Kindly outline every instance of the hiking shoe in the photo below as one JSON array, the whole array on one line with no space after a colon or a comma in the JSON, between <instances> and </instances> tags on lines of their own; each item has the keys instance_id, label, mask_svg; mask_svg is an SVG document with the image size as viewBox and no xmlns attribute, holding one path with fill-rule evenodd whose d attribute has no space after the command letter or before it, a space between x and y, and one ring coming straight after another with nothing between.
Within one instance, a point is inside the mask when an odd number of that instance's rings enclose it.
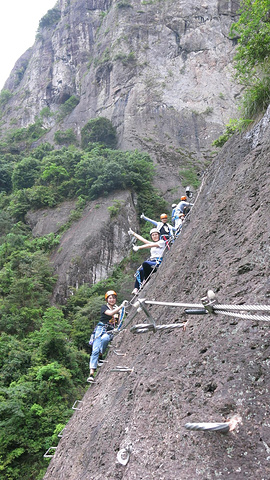
<instances>
[{"instance_id":1,"label":"hiking shoe","mask_svg":"<svg viewBox=\"0 0 270 480\"><path fill-rule=\"evenodd\" d=\"M94 377L95 376L91 375L87 378L87 382L90 383L94 383Z\"/></svg>"},{"instance_id":2,"label":"hiking shoe","mask_svg":"<svg viewBox=\"0 0 270 480\"><path fill-rule=\"evenodd\" d=\"M99 360L97 364L98 367L101 367L103 365L103 361L101 360Z\"/></svg>"},{"instance_id":3,"label":"hiking shoe","mask_svg":"<svg viewBox=\"0 0 270 480\"><path fill-rule=\"evenodd\" d=\"M138 288L134 288L132 292L131 293L135 295L138 293Z\"/></svg>"}]
</instances>

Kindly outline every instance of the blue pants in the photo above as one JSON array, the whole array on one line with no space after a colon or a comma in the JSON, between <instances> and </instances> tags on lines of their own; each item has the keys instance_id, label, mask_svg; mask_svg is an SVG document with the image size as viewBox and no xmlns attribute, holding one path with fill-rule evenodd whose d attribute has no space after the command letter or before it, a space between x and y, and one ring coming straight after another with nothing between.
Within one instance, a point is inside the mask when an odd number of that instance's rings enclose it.
<instances>
[{"instance_id":1,"label":"blue pants","mask_svg":"<svg viewBox=\"0 0 270 480\"><path fill-rule=\"evenodd\" d=\"M98 326L95 333L95 338L92 347L92 353L90 359L90 369L96 369L99 357L99 354L104 354L109 343L111 339L111 335L107 334L103 326Z\"/></svg>"},{"instance_id":2,"label":"blue pants","mask_svg":"<svg viewBox=\"0 0 270 480\"><path fill-rule=\"evenodd\" d=\"M153 270L153 266L158 266L156 260L152 261L153 260L148 260L144 262L143 263L140 269L138 270L139 274L139 278L140 279L136 278L135 283L135 288L138 288L139 290L141 283L142 285L143 280L147 280L147 279L152 271Z\"/></svg>"}]
</instances>

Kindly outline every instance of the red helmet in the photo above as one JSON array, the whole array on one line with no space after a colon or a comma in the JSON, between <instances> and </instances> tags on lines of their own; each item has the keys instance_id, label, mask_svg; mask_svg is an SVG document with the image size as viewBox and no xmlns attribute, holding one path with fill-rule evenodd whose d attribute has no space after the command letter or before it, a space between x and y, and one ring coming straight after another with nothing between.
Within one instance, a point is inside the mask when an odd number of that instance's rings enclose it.
<instances>
[{"instance_id":1,"label":"red helmet","mask_svg":"<svg viewBox=\"0 0 270 480\"><path fill-rule=\"evenodd\" d=\"M105 300L107 300L107 298L111 295L113 295L117 297L117 293L115 292L116 291L110 290L106 292L105 295Z\"/></svg>"},{"instance_id":2,"label":"red helmet","mask_svg":"<svg viewBox=\"0 0 270 480\"><path fill-rule=\"evenodd\" d=\"M160 215L160 219L165 219L166 218L167 220L168 217L166 213L164 213Z\"/></svg>"},{"instance_id":3,"label":"red helmet","mask_svg":"<svg viewBox=\"0 0 270 480\"><path fill-rule=\"evenodd\" d=\"M181 199L181 201L186 201L187 199L187 197L186 196L182 196Z\"/></svg>"}]
</instances>

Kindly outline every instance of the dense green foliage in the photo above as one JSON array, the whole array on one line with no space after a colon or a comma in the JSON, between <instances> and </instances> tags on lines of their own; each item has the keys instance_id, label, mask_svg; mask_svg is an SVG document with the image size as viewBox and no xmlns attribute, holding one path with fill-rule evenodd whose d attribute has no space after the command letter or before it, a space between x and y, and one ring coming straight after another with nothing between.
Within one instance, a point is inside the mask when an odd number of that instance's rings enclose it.
<instances>
[{"instance_id":1,"label":"dense green foliage","mask_svg":"<svg viewBox=\"0 0 270 480\"><path fill-rule=\"evenodd\" d=\"M75 291L64 306L52 307L50 301L55 281L48 255L59 245L61 234L75 220L81 215L87 201L120 189L130 189L137 201L138 213L144 212L155 219L167 206L152 186L154 171L153 163L148 155L136 151L124 152L108 148L99 142L107 137L103 130L99 137L95 134L94 138L98 142L90 143L91 128L85 151L71 145L57 150L47 142L34 148L33 141L45 132L39 119L33 126L8 132L7 136L0 144L0 367L0 477L10 480L42 480L48 462L42 456L50 446L56 446L59 439L57 435L64 427L72 413L71 407L76 398L81 398L86 388L85 381L88 373L89 352L88 340L94 325L98 319L104 293L108 289L119 291L119 303L123 299L127 286L134 281L129 269L130 262L141 263L138 254L133 254L116 268L111 277L91 287L84 286ZM77 199L76 207L67 223L59 231L58 235L52 234L33 239L30 228L24 223L24 215L30 208L53 207L67 198ZM55 138L60 142L72 139L72 131L58 132ZM109 211L114 218L122 208L116 201ZM149 233L149 225L144 224L144 234Z\"/></svg>"},{"instance_id":2,"label":"dense green foliage","mask_svg":"<svg viewBox=\"0 0 270 480\"><path fill-rule=\"evenodd\" d=\"M78 144L77 143L77 139L75 134L73 130L72 129L68 129L64 131L58 130L55 132L54 139L55 143L59 145L65 145L65 146L73 144L74 145Z\"/></svg>"},{"instance_id":3,"label":"dense green foliage","mask_svg":"<svg viewBox=\"0 0 270 480\"><path fill-rule=\"evenodd\" d=\"M231 38L236 37L238 41L235 58L236 77L246 88L246 92L243 99L242 108L243 118L248 119L265 110L269 104L270 100L270 63L269 59L270 49L270 0L242 0L238 21L231 26Z\"/></svg>"},{"instance_id":4,"label":"dense green foliage","mask_svg":"<svg viewBox=\"0 0 270 480\"><path fill-rule=\"evenodd\" d=\"M258 114L264 113L270 102L270 63L269 59L270 49L270 0L242 0L240 8L238 21L233 24L230 31L230 37L237 41L236 54L234 59L235 77L245 88L243 96L240 101L239 109L241 113L240 119L233 119L227 124L225 133L212 143L219 147L223 146L230 137L236 132L240 132L248 126Z\"/></svg>"},{"instance_id":5,"label":"dense green foliage","mask_svg":"<svg viewBox=\"0 0 270 480\"><path fill-rule=\"evenodd\" d=\"M30 208L53 207L63 200L80 196L92 200L101 195L105 196L116 190L123 189L130 189L141 193L140 204L143 195L153 192L152 181L154 171L152 161L148 155L136 151L132 152L124 152L108 149L100 145L92 144L92 148L87 151L82 151L73 147L64 147L60 150L45 151L43 156L40 148L32 151L28 155L13 163L2 163L0 158L0 169L3 169L3 179L0 185L1 190L10 195L4 198L5 204L14 220L23 220L25 214Z\"/></svg>"},{"instance_id":6,"label":"dense green foliage","mask_svg":"<svg viewBox=\"0 0 270 480\"><path fill-rule=\"evenodd\" d=\"M79 99L75 96L73 95L70 97L61 105L58 113L57 116L58 121L64 120L63 119L63 118L71 113L78 104L79 103Z\"/></svg>"},{"instance_id":7,"label":"dense green foliage","mask_svg":"<svg viewBox=\"0 0 270 480\"><path fill-rule=\"evenodd\" d=\"M86 124L81 131L81 138L82 148L87 148L90 143L94 143L98 142L110 148L114 148L117 142L116 131L112 124L108 119L103 117L98 118L89 120Z\"/></svg>"},{"instance_id":8,"label":"dense green foliage","mask_svg":"<svg viewBox=\"0 0 270 480\"><path fill-rule=\"evenodd\" d=\"M56 8L51 8L53 9L49 9L47 13L43 16L39 22L39 29L41 29L47 27L53 26L57 24L61 17L61 12L60 10Z\"/></svg>"}]
</instances>

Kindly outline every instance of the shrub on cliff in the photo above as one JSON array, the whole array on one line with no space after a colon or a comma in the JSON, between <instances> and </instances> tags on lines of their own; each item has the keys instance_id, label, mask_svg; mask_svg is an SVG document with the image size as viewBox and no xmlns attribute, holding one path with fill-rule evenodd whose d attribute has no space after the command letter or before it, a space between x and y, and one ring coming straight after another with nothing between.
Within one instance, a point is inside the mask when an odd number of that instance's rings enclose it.
<instances>
[{"instance_id":1,"label":"shrub on cliff","mask_svg":"<svg viewBox=\"0 0 270 480\"><path fill-rule=\"evenodd\" d=\"M84 149L88 147L89 143L93 143L97 142L111 148L115 148L117 143L116 130L109 119L102 117L92 119L88 121L81 131L81 145Z\"/></svg>"}]
</instances>

